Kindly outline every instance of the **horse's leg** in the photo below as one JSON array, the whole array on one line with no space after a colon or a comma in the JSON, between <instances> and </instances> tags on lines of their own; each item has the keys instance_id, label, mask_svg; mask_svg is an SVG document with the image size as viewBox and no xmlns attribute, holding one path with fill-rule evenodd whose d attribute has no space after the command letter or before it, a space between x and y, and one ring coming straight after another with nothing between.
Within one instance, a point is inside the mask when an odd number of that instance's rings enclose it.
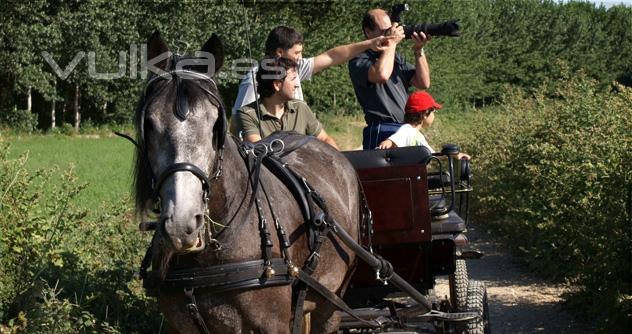
<instances>
[{"instance_id":1,"label":"horse's leg","mask_svg":"<svg viewBox=\"0 0 632 334\"><path fill-rule=\"evenodd\" d=\"M244 327L241 333L248 333L250 332L266 334L289 334L291 331L291 286L281 286L247 291L240 293L237 299L240 306L240 311L244 321Z\"/></svg>"},{"instance_id":2,"label":"horse's leg","mask_svg":"<svg viewBox=\"0 0 632 334\"><path fill-rule=\"evenodd\" d=\"M337 308L332 305L328 303L325 305L321 304L315 312L311 312L311 333L316 334L322 334L335 333L340 323L340 316L336 312Z\"/></svg>"}]
</instances>

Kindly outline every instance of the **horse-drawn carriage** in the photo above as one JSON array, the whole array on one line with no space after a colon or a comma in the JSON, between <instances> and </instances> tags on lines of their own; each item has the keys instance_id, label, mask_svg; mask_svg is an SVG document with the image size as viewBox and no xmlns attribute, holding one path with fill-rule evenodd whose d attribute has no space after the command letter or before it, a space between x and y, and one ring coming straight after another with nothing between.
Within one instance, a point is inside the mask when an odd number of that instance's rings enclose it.
<instances>
[{"instance_id":1,"label":"horse-drawn carriage","mask_svg":"<svg viewBox=\"0 0 632 334\"><path fill-rule=\"evenodd\" d=\"M415 310L415 302L395 288L384 284L366 264L360 264L345 295L347 301L358 308L354 310L368 319L380 318L379 331L396 332L403 329L407 332L489 333L486 288L482 282L469 280L465 259L475 259L483 256L479 252L467 249L468 240L465 235L468 216L469 194L472 190L470 162L466 160L453 160L458 151L456 145L445 145L442 152L431 154L425 147L410 147L387 150L359 151L343 152L355 168L361 181L372 216L373 225L370 234L363 234L363 244L370 246L374 252L389 261L396 272L428 298L434 309L448 313L452 316L432 318ZM449 276L449 295L442 298L433 295L436 276ZM349 316L344 316L340 327L345 330L378 330L360 322ZM474 312L480 316L463 322L464 317L454 316L459 312Z\"/></svg>"},{"instance_id":2,"label":"horse-drawn carriage","mask_svg":"<svg viewBox=\"0 0 632 334\"><path fill-rule=\"evenodd\" d=\"M477 252L464 250L467 240L464 235L470 177L468 162L461 161L455 169L453 156L459 150L451 145L435 156L422 147L340 153L328 145L309 137L284 133L269 137L255 144L246 143L226 134L228 121L212 75L198 72L195 65L180 66L181 56L162 57L156 66L162 71L149 79L135 116L137 142L135 186L136 208L142 220L140 230L156 230L139 272L148 293L156 296L171 332L192 333L260 332L265 333L299 333L308 326L316 333L357 332L483 333L488 331L485 287L479 282L469 281L463 259L481 256ZM434 298L431 293L437 275L450 275L450 298ZM222 67L223 47L214 35L201 50L214 55L215 71ZM148 42L148 54L151 59L168 53L168 48L157 33ZM312 323L302 324L308 313ZM393 294L394 286L404 293ZM153 214L157 221L146 221ZM463 209L460 216L456 207Z\"/></svg>"}]
</instances>

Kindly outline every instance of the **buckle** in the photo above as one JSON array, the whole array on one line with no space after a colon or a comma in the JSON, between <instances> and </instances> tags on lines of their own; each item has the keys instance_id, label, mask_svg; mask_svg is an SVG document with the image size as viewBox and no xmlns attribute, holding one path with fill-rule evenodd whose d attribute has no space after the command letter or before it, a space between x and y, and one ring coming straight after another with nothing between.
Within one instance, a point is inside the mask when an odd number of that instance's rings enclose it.
<instances>
[{"instance_id":1,"label":"buckle","mask_svg":"<svg viewBox=\"0 0 632 334\"><path fill-rule=\"evenodd\" d=\"M275 139L271 141L269 146L271 155L272 154L277 153L281 153L284 149L285 145L283 141L280 139Z\"/></svg>"}]
</instances>

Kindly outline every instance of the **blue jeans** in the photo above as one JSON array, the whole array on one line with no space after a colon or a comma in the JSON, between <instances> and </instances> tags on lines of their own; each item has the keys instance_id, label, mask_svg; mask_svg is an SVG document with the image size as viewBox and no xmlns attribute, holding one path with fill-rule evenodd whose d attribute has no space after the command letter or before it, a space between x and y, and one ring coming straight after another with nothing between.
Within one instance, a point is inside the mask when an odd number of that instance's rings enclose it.
<instances>
[{"instance_id":1,"label":"blue jeans","mask_svg":"<svg viewBox=\"0 0 632 334\"><path fill-rule=\"evenodd\" d=\"M363 150L371 150L376 148L381 142L389 137L397 131L403 124L397 123L380 123L376 122L368 125L363 129Z\"/></svg>"}]
</instances>

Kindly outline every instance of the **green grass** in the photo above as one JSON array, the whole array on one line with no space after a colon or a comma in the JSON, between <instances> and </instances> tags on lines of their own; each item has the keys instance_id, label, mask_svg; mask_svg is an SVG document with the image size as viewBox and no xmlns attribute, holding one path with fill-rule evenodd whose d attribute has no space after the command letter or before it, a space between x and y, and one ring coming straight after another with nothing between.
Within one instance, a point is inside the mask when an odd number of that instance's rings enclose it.
<instances>
[{"instance_id":1,"label":"green grass","mask_svg":"<svg viewBox=\"0 0 632 334\"><path fill-rule=\"evenodd\" d=\"M47 169L57 165L61 172L73 167L80 183L86 183L87 186L80 195L76 203L78 207L87 209L89 215L96 215L104 202L114 202L129 197L131 182L133 155L133 145L124 139L117 137L78 136L74 137L57 135L37 135L33 136L17 136L6 139L11 142L10 158L16 158L28 151L28 160L26 166L28 170ZM53 182L57 181L61 182L59 178L53 178Z\"/></svg>"},{"instance_id":2,"label":"green grass","mask_svg":"<svg viewBox=\"0 0 632 334\"><path fill-rule=\"evenodd\" d=\"M362 116L344 115L329 114L324 113L316 115L321 122L326 132L334 139L341 150L352 150L361 148L362 142L362 129L364 128L365 124L364 120Z\"/></svg>"},{"instance_id":3,"label":"green grass","mask_svg":"<svg viewBox=\"0 0 632 334\"><path fill-rule=\"evenodd\" d=\"M74 169L80 183L86 183L87 187L79 196L76 205L87 210L90 216L97 214L104 202L111 203L129 197L130 193L133 155L133 145L126 140L118 137L108 137L96 135L71 136L63 135L14 135L0 138L0 142L7 141L11 142L10 158L15 158L27 152L29 157L26 166L29 170L46 169L57 166L61 172L69 168ZM458 134L467 131L476 131L469 125L474 113L450 111L439 113L434 125L426 134L432 144L439 148L441 143L452 142L459 144L459 139L464 138ZM362 129L365 125L362 116L349 116L324 114L319 116L329 134L334 137L341 149L346 150L356 149L361 146L361 137ZM53 182L61 182L59 178L53 178Z\"/></svg>"}]
</instances>

